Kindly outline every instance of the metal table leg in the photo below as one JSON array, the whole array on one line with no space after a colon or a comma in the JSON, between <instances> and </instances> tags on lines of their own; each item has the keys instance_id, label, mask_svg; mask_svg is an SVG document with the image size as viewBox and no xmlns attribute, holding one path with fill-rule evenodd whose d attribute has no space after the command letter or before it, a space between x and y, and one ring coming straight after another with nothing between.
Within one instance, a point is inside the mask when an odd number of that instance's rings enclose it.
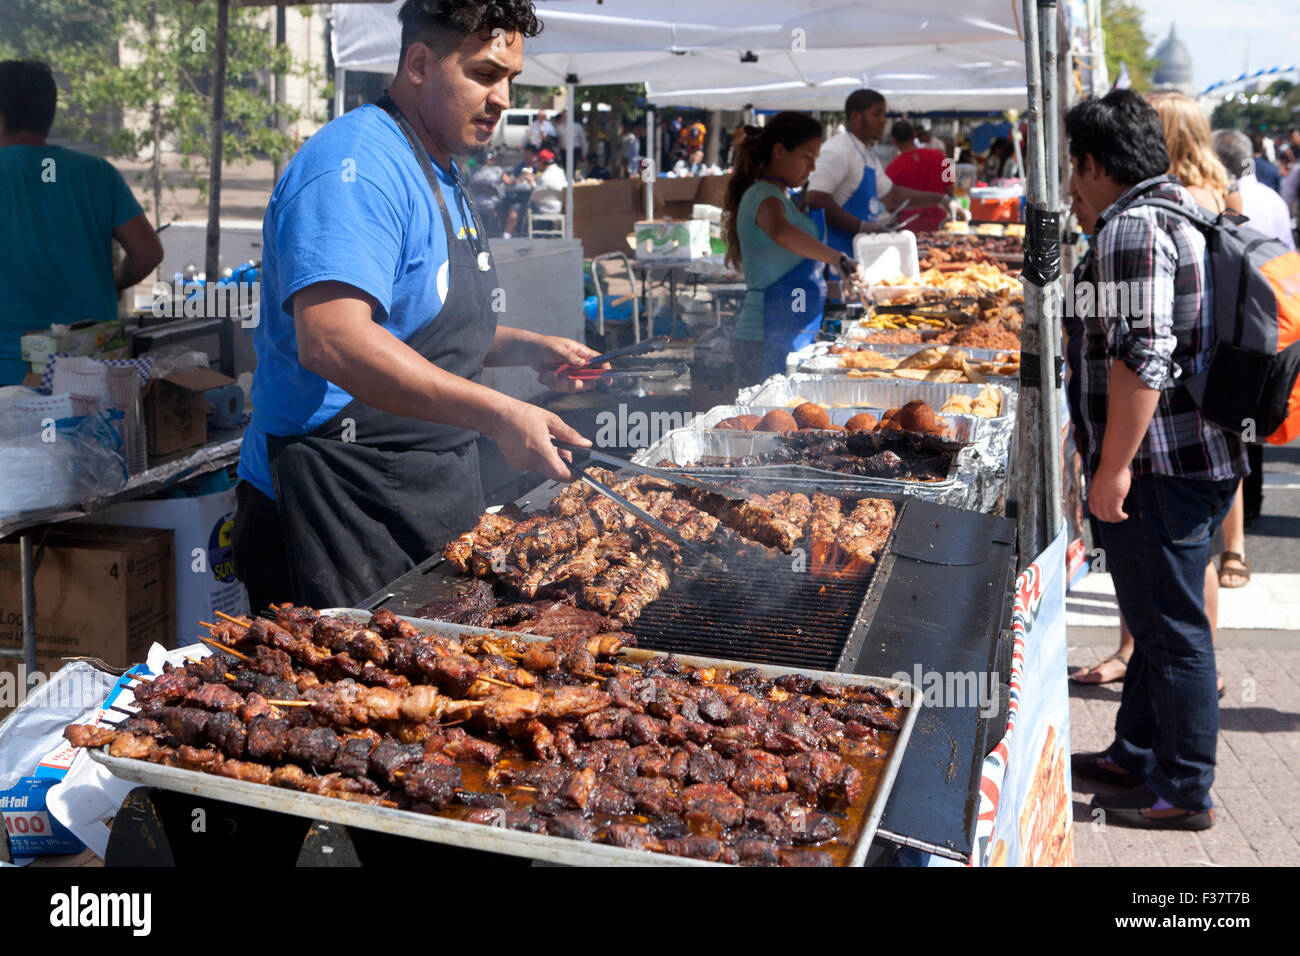
<instances>
[{"instance_id":1,"label":"metal table leg","mask_svg":"<svg viewBox=\"0 0 1300 956\"><path fill-rule=\"evenodd\" d=\"M0 648L0 659L8 658L20 660L26 665L26 681L36 672L35 622L35 602L34 585L35 563L33 555L31 534L24 533L19 536L22 615L22 630L23 638L21 648ZM24 696L27 688L24 680L24 685L19 689Z\"/></svg>"}]
</instances>

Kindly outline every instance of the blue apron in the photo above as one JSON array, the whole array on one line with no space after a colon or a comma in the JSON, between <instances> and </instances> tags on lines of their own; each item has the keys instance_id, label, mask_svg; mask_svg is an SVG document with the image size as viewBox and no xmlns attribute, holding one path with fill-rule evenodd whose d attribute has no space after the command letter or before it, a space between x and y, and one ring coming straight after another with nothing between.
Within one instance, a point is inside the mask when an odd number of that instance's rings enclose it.
<instances>
[{"instance_id":1,"label":"blue apron","mask_svg":"<svg viewBox=\"0 0 1300 956\"><path fill-rule=\"evenodd\" d=\"M876 191L876 177L874 168L868 163L864 167L862 178L857 188L842 206L845 211L865 221L877 221L880 205ZM854 257L853 241L855 234L844 231L826 223L826 244L850 257ZM855 140L854 145L865 158L860 146Z\"/></svg>"},{"instance_id":2,"label":"blue apron","mask_svg":"<svg viewBox=\"0 0 1300 956\"><path fill-rule=\"evenodd\" d=\"M764 290L763 349L763 378L785 373L788 354L813 342L821 327L826 297L826 283L823 276L822 263L811 259L805 259Z\"/></svg>"}]
</instances>

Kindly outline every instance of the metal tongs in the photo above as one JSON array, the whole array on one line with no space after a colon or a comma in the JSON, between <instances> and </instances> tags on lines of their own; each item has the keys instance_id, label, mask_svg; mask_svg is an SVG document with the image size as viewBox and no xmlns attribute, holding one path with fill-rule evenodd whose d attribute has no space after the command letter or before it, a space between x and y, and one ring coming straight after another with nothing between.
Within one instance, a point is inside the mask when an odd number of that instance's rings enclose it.
<instances>
[{"instance_id":1,"label":"metal tongs","mask_svg":"<svg viewBox=\"0 0 1300 956\"><path fill-rule=\"evenodd\" d=\"M730 571L724 560L718 555L683 537L675 530L586 472L587 464L579 465L576 460L568 465L576 477L600 494L614 502L702 562L713 565L723 572ZM627 460L582 446L552 438L552 442L558 448L577 454L585 455L588 459L674 483L695 487L731 498L735 498L729 491L692 477L656 468L639 465Z\"/></svg>"},{"instance_id":2,"label":"metal tongs","mask_svg":"<svg viewBox=\"0 0 1300 956\"><path fill-rule=\"evenodd\" d=\"M598 367L613 359L640 355L661 350L672 341L668 335L661 335L630 346L623 347L592 357L584 366L563 365L556 369L554 375L580 381L591 381L607 385L623 380L639 379L656 380L665 380L679 377L687 373L689 367L684 363L658 368L618 370L605 369Z\"/></svg>"}]
</instances>

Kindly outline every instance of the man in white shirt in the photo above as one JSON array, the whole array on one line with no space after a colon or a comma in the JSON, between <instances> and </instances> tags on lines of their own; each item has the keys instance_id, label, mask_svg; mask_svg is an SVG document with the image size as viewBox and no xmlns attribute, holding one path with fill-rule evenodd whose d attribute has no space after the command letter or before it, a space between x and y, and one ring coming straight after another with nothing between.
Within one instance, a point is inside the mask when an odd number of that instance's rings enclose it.
<instances>
[{"instance_id":1,"label":"man in white shirt","mask_svg":"<svg viewBox=\"0 0 1300 956\"><path fill-rule=\"evenodd\" d=\"M541 150L547 137L552 137L556 135L555 127L548 118L545 111L539 111L529 126L527 136L527 142Z\"/></svg>"},{"instance_id":2,"label":"man in white shirt","mask_svg":"<svg viewBox=\"0 0 1300 956\"><path fill-rule=\"evenodd\" d=\"M1295 249L1289 209L1280 195L1259 181L1255 176L1252 145L1249 136L1236 129L1222 129L1214 132L1212 140L1216 154L1228 172L1230 178L1235 178L1235 186L1241 197L1243 214L1250 220L1248 226L1263 234L1280 240L1291 249Z\"/></svg>"},{"instance_id":3,"label":"man in white shirt","mask_svg":"<svg viewBox=\"0 0 1300 956\"><path fill-rule=\"evenodd\" d=\"M555 156L549 149L543 149L538 154L538 162L539 168L535 179L536 185L531 198L532 209L539 213L554 215L563 211L563 194L567 186L567 179L564 172L555 162Z\"/></svg>"},{"instance_id":4,"label":"man in white shirt","mask_svg":"<svg viewBox=\"0 0 1300 956\"><path fill-rule=\"evenodd\" d=\"M585 130L581 123L575 123L573 131L573 144L575 152L575 169L579 165L578 159L586 156L588 149L588 142ZM556 117L554 124L555 133L561 154L568 148L567 135L566 131L569 121L567 112L560 112Z\"/></svg>"},{"instance_id":5,"label":"man in white shirt","mask_svg":"<svg viewBox=\"0 0 1300 956\"><path fill-rule=\"evenodd\" d=\"M935 206L953 208L953 198L943 193L919 191L894 184L870 149L871 144L881 138L886 125L886 104L883 96L874 90L859 89L849 95L845 103L846 127L823 145L808 183L808 206L824 211L827 230L827 244L853 258L853 237L860 232L881 232L890 225L888 213L907 202L909 210Z\"/></svg>"}]
</instances>

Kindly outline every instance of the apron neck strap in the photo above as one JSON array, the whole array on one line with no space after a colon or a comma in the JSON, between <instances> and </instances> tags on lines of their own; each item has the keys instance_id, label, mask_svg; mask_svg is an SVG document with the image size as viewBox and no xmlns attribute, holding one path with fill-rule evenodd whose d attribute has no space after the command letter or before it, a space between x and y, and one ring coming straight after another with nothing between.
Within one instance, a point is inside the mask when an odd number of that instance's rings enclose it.
<instances>
[{"instance_id":1,"label":"apron neck strap","mask_svg":"<svg viewBox=\"0 0 1300 956\"><path fill-rule=\"evenodd\" d=\"M409 122L386 91L375 103L392 117L407 140L425 175L440 210L450 242L455 239L455 233L430 156ZM454 159L451 166L451 173L458 195L463 198L466 208L460 210L467 220L467 232L475 252L476 265L481 272L490 269L490 256L482 243L483 229L469 192L460 178Z\"/></svg>"},{"instance_id":2,"label":"apron neck strap","mask_svg":"<svg viewBox=\"0 0 1300 956\"><path fill-rule=\"evenodd\" d=\"M434 195L447 228L449 236L451 236L451 222L428 150L423 146L413 128L387 92L374 103L386 111L394 120L408 142L417 159ZM453 164L453 178L456 171Z\"/></svg>"}]
</instances>

